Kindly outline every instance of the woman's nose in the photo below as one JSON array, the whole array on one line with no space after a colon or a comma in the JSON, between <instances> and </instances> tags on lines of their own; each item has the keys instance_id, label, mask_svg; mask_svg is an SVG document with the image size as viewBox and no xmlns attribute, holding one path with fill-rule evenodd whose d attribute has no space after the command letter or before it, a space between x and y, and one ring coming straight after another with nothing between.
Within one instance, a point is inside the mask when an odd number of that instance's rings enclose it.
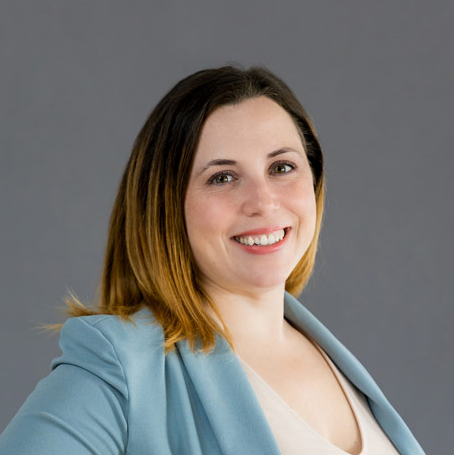
<instances>
[{"instance_id":1,"label":"woman's nose","mask_svg":"<svg viewBox=\"0 0 454 455\"><path fill-rule=\"evenodd\" d=\"M276 191L271 182L264 180L251 182L251 183L243 188L244 194L242 198L242 210L247 216L262 215L266 215L278 209L280 206L279 196Z\"/></svg>"}]
</instances>

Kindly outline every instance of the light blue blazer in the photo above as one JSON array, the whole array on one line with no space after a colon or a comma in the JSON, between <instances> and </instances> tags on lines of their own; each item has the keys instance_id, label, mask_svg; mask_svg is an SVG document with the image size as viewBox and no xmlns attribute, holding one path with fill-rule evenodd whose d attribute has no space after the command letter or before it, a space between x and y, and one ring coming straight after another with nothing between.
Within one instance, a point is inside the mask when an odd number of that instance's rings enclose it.
<instances>
[{"instance_id":1,"label":"light blue blazer","mask_svg":"<svg viewBox=\"0 0 454 455\"><path fill-rule=\"evenodd\" d=\"M165 357L163 353L163 332L160 324L149 325L155 319L148 309L144 308L133 316L135 325L123 322L116 316L106 315L69 318L64 325L60 337L62 356L52 361L52 372L39 383L0 437L0 455L7 455L154 455L186 454L233 455L280 455L275 438L240 362L225 340L216 334L216 349L209 355L192 353L186 340L178 341L176 350ZM407 426L363 366L333 335L330 331L295 298L286 292L284 304L284 317L315 340L353 384L363 392L377 421L402 455L425 455Z\"/></svg>"}]
</instances>

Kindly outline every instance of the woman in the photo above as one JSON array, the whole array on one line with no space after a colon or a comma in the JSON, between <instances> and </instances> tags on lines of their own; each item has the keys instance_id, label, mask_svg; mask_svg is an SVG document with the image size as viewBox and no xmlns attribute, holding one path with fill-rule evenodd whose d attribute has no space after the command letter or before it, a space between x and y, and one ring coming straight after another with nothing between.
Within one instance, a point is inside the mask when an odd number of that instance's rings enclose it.
<instances>
[{"instance_id":1,"label":"woman","mask_svg":"<svg viewBox=\"0 0 454 455\"><path fill-rule=\"evenodd\" d=\"M248 70L228 66L198 72L180 81L156 106L137 137L114 204L100 288L100 305L96 311L87 309L74 297L68 300L73 316L63 326L60 338L62 356L52 362L52 373L40 382L0 438L0 455L101 454L316 454L420 455L424 453L410 431L358 360L295 298L300 294L313 268L322 219L324 191L323 157L316 134L305 111L286 84L264 67L253 67Z\"/></svg>"}]
</instances>

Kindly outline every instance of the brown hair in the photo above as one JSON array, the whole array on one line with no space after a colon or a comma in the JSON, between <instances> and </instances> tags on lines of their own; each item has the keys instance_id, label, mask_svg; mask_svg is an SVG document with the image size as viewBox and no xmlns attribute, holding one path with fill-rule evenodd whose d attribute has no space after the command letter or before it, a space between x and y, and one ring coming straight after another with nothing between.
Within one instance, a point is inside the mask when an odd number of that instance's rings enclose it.
<instances>
[{"instance_id":1,"label":"brown hair","mask_svg":"<svg viewBox=\"0 0 454 455\"><path fill-rule=\"evenodd\" d=\"M71 316L98 314L115 314L126 320L143 306L149 307L164 330L165 354L173 349L176 342L186 337L194 352L196 339L200 338L205 353L209 353L215 344L215 331L225 338L234 350L232 337L213 301L200 285L185 226L184 203L186 188L201 129L207 117L220 106L239 103L252 97L265 96L273 100L290 114L301 136L312 171L317 210L316 227L311 244L286 281L286 290L297 298L311 275L313 269L321 226L324 202L324 176L322 151L311 120L289 87L266 67L254 66L246 70L236 65L199 71L181 80L164 96L151 113L136 138L131 155L124 171L110 218L107 244L101 278L98 289L99 301L97 309L92 310L86 307L70 292L70 297L65 298ZM206 313L205 304L209 304L223 325L224 330Z\"/></svg>"}]
</instances>

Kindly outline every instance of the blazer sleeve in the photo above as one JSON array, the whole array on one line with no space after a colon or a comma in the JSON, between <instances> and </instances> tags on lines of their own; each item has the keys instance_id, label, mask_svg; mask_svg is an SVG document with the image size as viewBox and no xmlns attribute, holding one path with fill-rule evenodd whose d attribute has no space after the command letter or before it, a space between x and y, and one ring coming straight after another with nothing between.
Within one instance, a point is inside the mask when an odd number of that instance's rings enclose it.
<instances>
[{"instance_id":1,"label":"blazer sleeve","mask_svg":"<svg viewBox=\"0 0 454 455\"><path fill-rule=\"evenodd\" d=\"M76 317L66 321L61 330L60 341L62 356L52 361L52 372L40 381L0 437L0 455L99 455L117 455L125 453L127 441L127 415L128 391L124 373L112 344L96 325L90 323L90 317Z\"/></svg>"}]
</instances>

